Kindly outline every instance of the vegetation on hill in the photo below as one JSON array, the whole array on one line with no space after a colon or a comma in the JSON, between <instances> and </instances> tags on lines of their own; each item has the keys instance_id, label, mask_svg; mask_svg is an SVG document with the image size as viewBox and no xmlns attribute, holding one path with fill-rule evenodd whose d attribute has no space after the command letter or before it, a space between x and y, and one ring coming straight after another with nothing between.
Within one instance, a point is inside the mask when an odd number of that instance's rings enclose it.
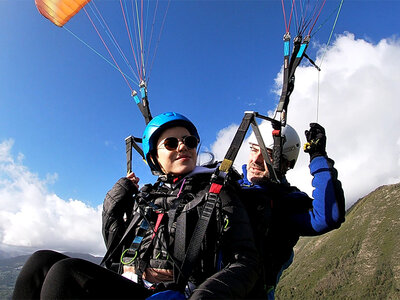
<instances>
[{"instance_id":1,"label":"vegetation on hill","mask_svg":"<svg viewBox=\"0 0 400 300\"><path fill-rule=\"evenodd\" d=\"M346 220L339 229L319 237L301 238L295 248L295 259L291 267L285 271L277 288L276 299L400 299L400 184L383 186L358 201L347 213Z\"/></svg>"}]
</instances>

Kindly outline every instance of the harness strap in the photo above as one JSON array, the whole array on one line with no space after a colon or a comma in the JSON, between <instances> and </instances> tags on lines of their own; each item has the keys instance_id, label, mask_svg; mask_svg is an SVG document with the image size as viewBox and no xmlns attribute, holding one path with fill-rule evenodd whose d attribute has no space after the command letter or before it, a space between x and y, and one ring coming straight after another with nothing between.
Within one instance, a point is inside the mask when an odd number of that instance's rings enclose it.
<instances>
[{"instance_id":1,"label":"harness strap","mask_svg":"<svg viewBox=\"0 0 400 300\"><path fill-rule=\"evenodd\" d=\"M100 264L102 266L104 266L115 253L123 244L128 235L129 235L141 219L141 214L137 212L135 212L133 217L124 234L117 244L114 246L116 235L114 235L114 239L111 242Z\"/></svg>"},{"instance_id":2,"label":"harness strap","mask_svg":"<svg viewBox=\"0 0 400 300\"><path fill-rule=\"evenodd\" d=\"M152 252L154 248L154 243L150 243L148 248L144 251L142 259L140 259L136 273L138 275L138 279L140 283L144 283L142 281L142 276L146 269L149 264L149 259ZM153 230L153 235L152 233L151 241L153 240L158 230L160 224L163 218L164 214L163 212L157 212L158 215L156 224Z\"/></svg>"},{"instance_id":3,"label":"harness strap","mask_svg":"<svg viewBox=\"0 0 400 300\"><path fill-rule=\"evenodd\" d=\"M273 166L276 172L281 176L282 155L283 148L283 144L281 132L281 123L279 122L272 122L273 128L272 134L274 143L273 148L272 154L273 162Z\"/></svg>"},{"instance_id":4,"label":"harness strap","mask_svg":"<svg viewBox=\"0 0 400 300\"><path fill-rule=\"evenodd\" d=\"M127 136L129 137L125 138L126 148L126 152L127 170L127 174L130 174L132 171L132 146L133 140L132 136Z\"/></svg>"},{"instance_id":5,"label":"harness strap","mask_svg":"<svg viewBox=\"0 0 400 300\"><path fill-rule=\"evenodd\" d=\"M126 152L127 170L127 174L131 173L132 171L132 149L133 147L142 158L145 161L143 150L138 146L137 142L140 142L141 144L141 140L142 139L131 136L129 136L125 138L126 148Z\"/></svg>"},{"instance_id":6,"label":"harness strap","mask_svg":"<svg viewBox=\"0 0 400 300\"><path fill-rule=\"evenodd\" d=\"M152 118L152 116L150 112L149 104L147 96L147 89L146 84L143 80L139 85L140 89L140 95L141 99L140 100L137 92L133 90L132 92L132 96L143 116L145 120L146 125L149 123Z\"/></svg>"},{"instance_id":7,"label":"harness strap","mask_svg":"<svg viewBox=\"0 0 400 300\"><path fill-rule=\"evenodd\" d=\"M184 260L186 245L186 231L187 217L186 219L187 214L185 213L181 213L178 217L176 221L175 241L174 242L174 254L176 259L180 262ZM173 273L176 274L180 273L180 270L176 270L178 271ZM173 268L178 267L175 263Z\"/></svg>"},{"instance_id":8,"label":"harness strap","mask_svg":"<svg viewBox=\"0 0 400 300\"><path fill-rule=\"evenodd\" d=\"M257 124L255 118L258 117L267 120L271 122L277 122L277 121L268 117L263 116L255 112L251 111L247 111L244 116L240 125L226 154L224 159L220 165L219 170L223 172L228 173L230 170L241 146L248 130L251 125L256 137L262 153L265 162L272 180L279 183L279 179L267 154L266 148Z\"/></svg>"},{"instance_id":9,"label":"harness strap","mask_svg":"<svg viewBox=\"0 0 400 300\"><path fill-rule=\"evenodd\" d=\"M135 259L137 255L137 251L139 248L150 226L148 219L149 215L152 211L157 213L157 220L153 230L153 233L151 239L152 241L155 236L164 216L164 211L159 208L159 207L152 203L146 203L151 204L145 210L145 216L142 221L138 230L138 232L133 241L130 248L126 249L121 256L121 264L128 264L132 263Z\"/></svg>"},{"instance_id":10,"label":"harness strap","mask_svg":"<svg viewBox=\"0 0 400 300\"><path fill-rule=\"evenodd\" d=\"M266 147L259 129L257 124L254 120L254 123L251 123L253 131L257 140L258 144L259 147L267 167L268 171L269 171L270 179L275 182L279 182L279 179L267 152Z\"/></svg>"},{"instance_id":11,"label":"harness strap","mask_svg":"<svg viewBox=\"0 0 400 300\"><path fill-rule=\"evenodd\" d=\"M284 109L284 105L286 97L287 97L288 93L290 94L289 81L289 74L290 70L289 66L290 62L290 41L291 37L289 32L284 35L284 61L283 78L283 82L281 95L279 104L278 105L277 111L280 112Z\"/></svg>"},{"instance_id":12,"label":"harness strap","mask_svg":"<svg viewBox=\"0 0 400 300\"><path fill-rule=\"evenodd\" d=\"M302 42L302 36L297 36L294 40L294 46L292 54L289 61L289 43L290 37L285 34L284 39L284 70L283 83L281 95L280 100L278 104L276 112L281 113L281 122L282 126L286 126L287 108L290 100L290 96L294 89L295 73L296 68L297 68L304 56L310 40L310 36L306 36Z\"/></svg>"},{"instance_id":13,"label":"harness strap","mask_svg":"<svg viewBox=\"0 0 400 300\"><path fill-rule=\"evenodd\" d=\"M220 171L228 173L226 172L231 168L240 148L250 125L250 124L254 119L254 112L245 112L245 114L240 125L224 158L219 168Z\"/></svg>"},{"instance_id":14,"label":"harness strap","mask_svg":"<svg viewBox=\"0 0 400 300\"><path fill-rule=\"evenodd\" d=\"M172 209L171 209L167 211L168 217L168 232L171 232L171 227L172 229L173 224L175 221L175 217L177 213L177 212L181 212L183 208L183 205L182 205Z\"/></svg>"},{"instance_id":15,"label":"harness strap","mask_svg":"<svg viewBox=\"0 0 400 300\"><path fill-rule=\"evenodd\" d=\"M152 238L153 239L158 230L160 224L164 216L164 213L158 213L157 219L154 229L153 233Z\"/></svg>"},{"instance_id":16,"label":"harness strap","mask_svg":"<svg viewBox=\"0 0 400 300\"><path fill-rule=\"evenodd\" d=\"M174 273L176 278L175 283L182 289L184 289L194 264L198 257L201 248L201 244L203 240L216 204L219 198L219 194L222 188L222 184L212 183L209 191L206 195L206 201L191 238L187 249L182 262L180 270L178 273ZM179 248L177 247L178 254L182 256L182 249L184 244L180 243ZM186 224L186 218L182 221ZM180 230L184 226L180 226Z\"/></svg>"},{"instance_id":17,"label":"harness strap","mask_svg":"<svg viewBox=\"0 0 400 300\"><path fill-rule=\"evenodd\" d=\"M132 243L130 248L124 250L124 251L121 256L120 262L125 265L132 263L136 258L137 254L137 250L138 250L149 227L149 224L144 218L141 223L137 234Z\"/></svg>"}]
</instances>

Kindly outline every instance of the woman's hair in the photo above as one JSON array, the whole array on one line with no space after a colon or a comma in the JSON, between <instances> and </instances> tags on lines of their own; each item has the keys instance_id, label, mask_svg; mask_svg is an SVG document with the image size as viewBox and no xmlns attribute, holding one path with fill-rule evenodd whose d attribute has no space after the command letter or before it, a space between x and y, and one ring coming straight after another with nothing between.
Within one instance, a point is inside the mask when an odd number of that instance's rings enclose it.
<instances>
[{"instance_id":1,"label":"woman's hair","mask_svg":"<svg viewBox=\"0 0 400 300\"><path fill-rule=\"evenodd\" d=\"M212 152L208 151L201 151L203 152L198 151L197 154L197 165L204 166L211 165L215 163L215 156Z\"/></svg>"}]
</instances>

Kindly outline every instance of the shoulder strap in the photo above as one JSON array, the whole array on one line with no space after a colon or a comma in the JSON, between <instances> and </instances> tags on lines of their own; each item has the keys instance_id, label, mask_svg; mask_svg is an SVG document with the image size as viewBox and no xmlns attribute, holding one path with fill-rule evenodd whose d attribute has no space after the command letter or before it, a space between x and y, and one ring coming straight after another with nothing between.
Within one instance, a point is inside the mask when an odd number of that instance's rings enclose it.
<instances>
[{"instance_id":1,"label":"shoulder strap","mask_svg":"<svg viewBox=\"0 0 400 300\"><path fill-rule=\"evenodd\" d=\"M100 264L100 265L104 266L108 266L106 264L113 256L120 247L125 243L127 236L131 234L133 230L134 231L141 220L143 221L144 217L140 211L141 210L139 207L139 211L133 211L133 216L128 226L125 231L124 235L120 239L118 243L114 240L118 237L114 236L109 248L107 250ZM156 210L158 208L147 199L151 196L151 193L154 189L154 187L158 187L159 183L157 181L154 185L148 184L142 187L140 193L138 194L136 199L138 207L143 204L142 201L145 201L147 205L154 205L149 207ZM116 244L114 247L113 244Z\"/></svg>"},{"instance_id":2,"label":"shoulder strap","mask_svg":"<svg viewBox=\"0 0 400 300\"><path fill-rule=\"evenodd\" d=\"M116 250L120 248L128 235L134 228L138 223L142 217L139 212L135 212L133 217L123 236L120 240L118 244L116 244L116 246L108 248L100 264L101 266L105 266L108 260L115 254ZM111 246L113 244L114 240L111 242ZM114 238L116 237L115 235Z\"/></svg>"},{"instance_id":3,"label":"shoulder strap","mask_svg":"<svg viewBox=\"0 0 400 300\"><path fill-rule=\"evenodd\" d=\"M186 214L183 213L178 219L177 224L176 235L180 238L175 240L175 254L177 259L182 262L180 268L174 273L176 277L175 281L178 286L183 289L186 284L193 266L199 255L202 242L212 214L216 205L222 186L222 184L212 183L209 191L206 195L206 201L191 238L187 249L185 252L185 235L184 233L186 225ZM183 233L183 236L178 235Z\"/></svg>"}]
</instances>

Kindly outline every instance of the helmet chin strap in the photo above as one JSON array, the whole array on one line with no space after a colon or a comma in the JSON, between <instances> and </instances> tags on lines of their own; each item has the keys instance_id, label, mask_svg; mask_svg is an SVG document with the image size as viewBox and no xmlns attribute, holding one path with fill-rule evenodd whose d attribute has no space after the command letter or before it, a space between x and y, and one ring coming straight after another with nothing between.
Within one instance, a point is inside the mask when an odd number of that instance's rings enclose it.
<instances>
[{"instance_id":1,"label":"helmet chin strap","mask_svg":"<svg viewBox=\"0 0 400 300\"><path fill-rule=\"evenodd\" d=\"M153 175L161 177L161 176L168 175L167 173L166 175L164 171L163 171L161 166L156 158L153 158L153 154L150 154L150 158L152 165L153 163L154 168L150 168L152 169L151 171Z\"/></svg>"},{"instance_id":2,"label":"helmet chin strap","mask_svg":"<svg viewBox=\"0 0 400 300\"><path fill-rule=\"evenodd\" d=\"M160 174L162 175L158 175L159 180L166 183L174 183L174 180L178 177L172 174Z\"/></svg>"}]
</instances>

